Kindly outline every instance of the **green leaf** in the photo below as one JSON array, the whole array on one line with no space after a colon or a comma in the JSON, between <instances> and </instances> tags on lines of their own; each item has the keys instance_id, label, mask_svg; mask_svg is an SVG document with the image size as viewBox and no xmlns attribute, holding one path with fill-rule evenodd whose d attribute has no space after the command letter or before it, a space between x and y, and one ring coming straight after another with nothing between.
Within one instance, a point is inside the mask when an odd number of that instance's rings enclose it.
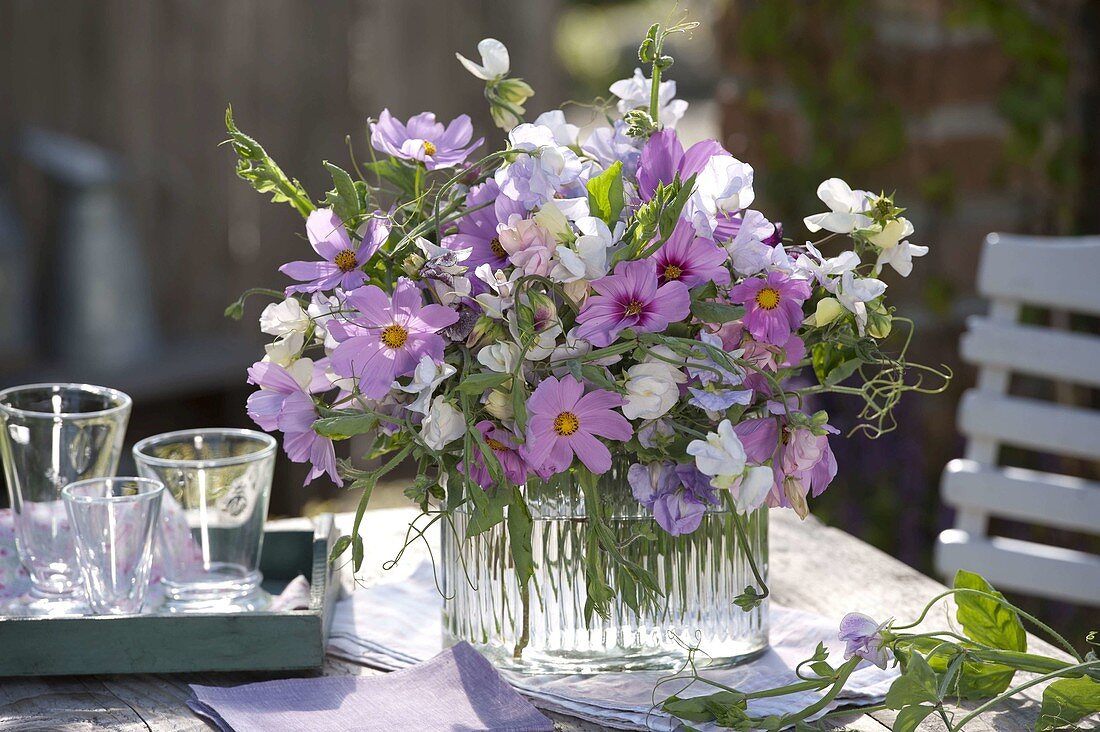
<instances>
[{"instance_id":1,"label":"green leaf","mask_svg":"<svg viewBox=\"0 0 1100 732\"><path fill-rule=\"evenodd\" d=\"M835 385L849 376L856 370L861 362L853 348L829 341L824 341L813 345L811 353L811 361L816 377L822 385ZM834 376L833 371L839 372Z\"/></svg>"},{"instance_id":2,"label":"green leaf","mask_svg":"<svg viewBox=\"0 0 1100 732\"><path fill-rule=\"evenodd\" d=\"M347 535L343 535L338 538L334 544L329 556L329 561L332 562L342 555L350 546L352 541L351 537Z\"/></svg>"},{"instance_id":3,"label":"green leaf","mask_svg":"<svg viewBox=\"0 0 1100 732\"><path fill-rule=\"evenodd\" d=\"M824 385L829 386L834 386L839 384L856 372L862 363L859 359L850 359L842 362L829 372L824 381Z\"/></svg>"},{"instance_id":4,"label":"green leaf","mask_svg":"<svg viewBox=\"0 0 1100 732\"><path fill-rule=\"evenodd\" d=\"M583 380L592 385L605 389L622 393L625 388L609 377L604 368L589 364L583 364L580 369Z\"/></svg>"},{"instance_id":5,"label":"green leaf","mask_svg":"<svg viewBox=\"0 0 1100 732\"><path fill-rule=\"evenodd\" d=\"M344 223L353 227L357 225L364 212L359 191L350 175L339 167L324 160L323 165L330 174L334 184L334 188L326 193L325 204L329 206Z\"/></svg>"},{"instance_id":6,"label":"green leaf","mask_svg":"<svg viewBox=\"0 0 1100 732\"><path fill-rule=\"evenodd\" d=\"M258 193L272 193L272 202L290 204L305 218L316 208L298 180L290 179L257 141L240 131L235 124L231 106L226 108L225 125L230 137L228 141L238 158L236 172L238 176L249 183Z\"/></svg>"},{"instance_id":7,"label":"green leaf","mask_svg":"<svg viewBox=\"0 0 1100 732\"><path fill-rule=\"evenodd\" d=\"M1026 633L1017 613L999 601L967 593L957 593L954 597L958 608L956 617L967 637L981 644L1004 650L1027 651ZM955 577L953 586L957 589L964 588L984 592L1004 601L1003 595L997 591L980 575L959 569Z\"/></svg>"},{"instance_id":8,"label":"green leaf","mask_svg":"<svg viewBox=\"0 0 1100 732\"><path fill-rule=\"evenodd\" d=\"M935 707L924 705L911 705L905 707L900 711L895 720L892 728L893 732L913 732L919 727L920 723L934 711Z\"/></svg>"},{"instance_id":9,"label":"green leaf","mask_svg":"<svg viewBox=\"0 0 1100 732\"><path fill-rule=\"evenodd\" d=\"M590 179L587 185L589 206L591 215L598 217L613 228L618 220L624 206L624 193L621 161L617 161L595 178Z\"/></svg>"},{"instance_id":10,"label":"green leaf","mask_svg":"<svg viewBox=\"0 0 1100 732\"><path fill-rule=\"evenodd\" d=\"M507 373L484 372L469 375L460 382L456 388L458 392L469 394L480 395L485 391L494 388L503 384L511 378L511 374Z\"/></svg>"},{"instance_id":11,"label":"green leaf","mask_svg":"<svg viewBox=\"0 0 1100 732\"><path fill-rule=\"evenodd\" d=\"M663 208L659 217L659 229L662 240L667 240L672 233L684 207L694 190L696 175L692 176L682 183L674 196L667 206Z\"/></svg>"},{"instance_id":12,"label":"green leaf","mask_svg":"<svg viewBox=\"0 0 1100 732\"><path fill-rule=\"evenodd\" d=\"M393 158L383 160L375 161L364 165L366 169L380 178L391 183L401 192L411 196L415 193L416 177L415 169Z\"/></svg>"},{"instance_id":13,"label":"green leaf","mask_svg":"<svg viewBox=\"0 0 1100 732\"><path fill-rule=\"evenodd\" d=\"M734 718L739 720L744 717L743 711L748 707L745 695L739 692L724 690L710 695L690 698L681 698L674 695L669 697L662 705L663 710L683 720L695 722L703 722ZM742 715L737 715L736 711L741 711Z\"/></svg>"},{"instance_id":14,"label":"green leaf","mask_svg":"<svg viewBox=\"0 0 1100 732\"><path fill-rule=\"evenodd\" d=\"M517 580L521 587L527 584L533 575L534 569L532 542L532 529L533 521L526 502L521 491L518 486L512 486L512 499L508 508L507 524L510 550L514 565Z\"/></svg>"},{"instance_id":15,"label":"green leaf","mask_svg":"<svg viewBox=\"0 0 1100 732\"><path fill-rule=\"evenodd\" d=\"M339 414L317 420L313 424L314 431L324 437L334 440L343 440L354 436L373 432L377 429L378 421L374 415L360 412L352 412L345 414Z\"/></svg>"},{"instance_id":16,"label":"green leaf","mask_svg":"<svg viewBox=\"0 0 1100 732\"><path fill-rule=\"evenodd\" d=\"M471 484L471 492L476 494L480 491L481 495L475 499L475 510L471 512L470 521L467 526L466 537L472 537L482 533L505 520L505 508L512 500L512 492L498 488L493 494L486 493L475 484Z\"/></svg>"},{"instance_id":17,"label":"green leaf","mask_svg":"<svg viewBox=\"0 0 1100 732\"><path fill-rule=\"evenodd\" d=\"M886 706L892 709L902 709L910 705L928 702L935 704L939 702L938 686L937 677L925 658L917 653L912 653L908 657L904 674L896 679L888 691L885 701Z\"/></svg>"},{"instance_id":18,"label":"green leaf","mask_svg":"<svg viewBox=\"0 0 1100 732\"><path fill-rule=\"evenodd\" d=\"M1067 728L1075 728L1076 723L1091 714L1100 713L1100 683L1087 677L1058 679L1051 683L1044 691L1039 719L1036 724L1036 732Z\"/></svg>"},{"instance_id":19,"label":"green leaf","mask_svg":"<svg viewBox=\"0 0 1100 732\"><path fill-rule=\"evenodd\" d=\"M714 324L724 324L742 318L746 312L744 306L700 300L691 302L690 309L692 314L704 322Z\"/></svg>"},{"instance_id":20,"label":"green leaf","mask_svg":"<svg viewBox=\"0 0 1100 732\"><path fill-rule=\"evenodd\" d=\"M361 568L364 559L364 545L361 537L358 533L353 536L352 543L353 568L357 573Z\"/></svg>"}]
</instances>

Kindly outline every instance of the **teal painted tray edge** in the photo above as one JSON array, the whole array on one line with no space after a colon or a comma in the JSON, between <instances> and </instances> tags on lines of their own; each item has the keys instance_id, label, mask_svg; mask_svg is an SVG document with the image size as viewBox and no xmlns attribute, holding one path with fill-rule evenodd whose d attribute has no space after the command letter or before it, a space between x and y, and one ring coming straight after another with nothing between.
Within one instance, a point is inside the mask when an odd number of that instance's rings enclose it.
<instances>
[{"instance_id":1,"label":"teal painted tray edge","mask_svg":"<svg viewBox=\"0 0 1100 732\"><path fill-rule=\"evenodd\" d=\"M306 610L237 614L102 616L71 618L0 618L0 677L7 676L294 670L318 668L323 664L326 640L339 587L328 559L336 534L331 513L318 518L315 531L267 530L261 568L265 576L265 587L277 590L299 574L308 574L311 584L310 606Z\"/></svg>"}]
</instances>

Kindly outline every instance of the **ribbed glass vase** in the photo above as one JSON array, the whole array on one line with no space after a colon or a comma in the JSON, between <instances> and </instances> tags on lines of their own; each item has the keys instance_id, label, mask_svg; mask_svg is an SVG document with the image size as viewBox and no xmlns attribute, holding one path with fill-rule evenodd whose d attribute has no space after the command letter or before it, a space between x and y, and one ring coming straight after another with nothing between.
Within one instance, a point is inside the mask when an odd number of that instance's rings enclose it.
<instances>
[{"instance_id":1,"label":"ribbed glass vase","mask_svg":"<svg viewBox=\"0 0 1100 732\"><path fill-rule=\"evenodd\" d=\"M696 532L674 538L659 528L648 510L634 499L623 470L614 469L599 479L600 504L607 508L606 520L626 558L650 570L665 594L655 605L636 612L616 598L606 618L594 614L587 625L584 614L586 596L585 563L587 519L582 489L572 479L553 487L528 485L526 491L533 519L532 542L535 568L526 612L512 564L506 529L502 523L474 537L465 537L470 514L463 509L455 510L453 525L443 525L444 632L452 642L467 640L498 665L532 673L584 673L624 670L662 670L680 668L687 656L684 643L701 648L718 665L733 665L754 658L766 648L768 639L767 602L746 613L732 601L749 586L760 590L737 536L733 512L720 506L709 509ZM765 507L744 518L746 538L762 576L767 578L767 511ZM617 587L616 565L606 561L609 585ZM656 536L656 540L630 540L644 533Z\"/></svg>"}]
</instances>

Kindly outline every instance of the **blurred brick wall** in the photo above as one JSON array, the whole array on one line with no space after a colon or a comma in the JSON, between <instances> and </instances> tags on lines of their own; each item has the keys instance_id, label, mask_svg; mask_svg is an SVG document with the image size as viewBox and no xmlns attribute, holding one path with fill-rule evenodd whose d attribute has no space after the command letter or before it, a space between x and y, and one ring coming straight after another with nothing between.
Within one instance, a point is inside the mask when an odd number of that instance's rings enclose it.
<instances>
[{"instance_id":1,"label":"blurred brick wall","mask_svg":"<svg viewBox=\"0 0 1100 732\"><path fill-rule=\"evenodd\" d=\"M1038 57L1034 67L1020 68L1019 49L1006 50L1005 38L964 13L981 3L881 0L730 0L717 30L723 75L717 89L726 148L757 169L758 208L787 222L786 234L796 241L806 234L800 217L824 209L814 194L818 181L837 174L859 189L893 191L917 229L912 241L932 247L908 280L888 275L890 303L917 321L918 333L909 360L952 367L957 375L948 392L938 396L907 395L898 411L899 430L874 442L858 437L837 443L841 469L836 486L817 505L821 514L927 571L933 538L950 519L938 500L938 478L944 464L963 450L953 422L958 396L973 382L973 373L958 362L957 344L966 316L984 307L973 292L981 241L988 232L1073 233L1080 187L1055 170L1049 151L1082 134L1080 118L1091 74L1084 2L1014 3L1023 9L1021 18L1067 41L1023 50ZM1020 155L1014 120L1004 112L1013 92L1043 81L1067 85L1064 103L1043 121L1043 143L1031 155ZM854 420L852 404L830 399L824 404L841 424ZM1027 26L1008 42L1027 40ZM1074 158L1068 172L1082 175ZM1071 66L1060 64L1062 51Z\"/></svg>"}]
</instances>

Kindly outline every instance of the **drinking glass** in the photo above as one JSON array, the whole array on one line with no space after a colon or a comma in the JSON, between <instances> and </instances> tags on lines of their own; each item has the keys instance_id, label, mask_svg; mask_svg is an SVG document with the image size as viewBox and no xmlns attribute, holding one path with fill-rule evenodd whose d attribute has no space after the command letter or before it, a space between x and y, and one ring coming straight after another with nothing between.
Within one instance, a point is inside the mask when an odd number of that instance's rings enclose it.
<instances>
[{"instance_id":1,"label":"drinking glass","mask_svg":"<svg viewBox=\"0 0 1100 732\"><path fill-rule=\"evenodd\" d=\"M255 610L266 606L270 599L260 588L261 574L258 570L275 460L276 439L264 433L241 429L199 429L167 433L142 440L133 447L139 475L160 480L167 487L163 501L157 545L167 612L227 612Z\"/></svg>"},{"instance_id":2,"label":"drinking glass","mask_svg":"<svg viewBox=\"0 0 1100 732\"><path fill-rule=\"evenodd\" d=\"M139 478L115 478L95 478L76 482L64 487L62 494L71 526L87 603L95 614L133 614L141 611L147 592L152 559L152 542L165 486L158 480Z\"/></svg>"},{"instance_id":3,"label":"drinking glass","mask_svg":"<svg viewBox=\"0 0 1100 732\"><path fill-rule=\"evenodd\" d=\"M17 550L33 584L29 595L16 601L8 611L38 615L78 614L86 610L79 585L80 579L68 518L60 494L65 485L87 478L112 476L116 471L132 403L127 394L109 388L78 384L36 384L0 390L0 452L12 507Z\"/></svg>"}]
</instances>

